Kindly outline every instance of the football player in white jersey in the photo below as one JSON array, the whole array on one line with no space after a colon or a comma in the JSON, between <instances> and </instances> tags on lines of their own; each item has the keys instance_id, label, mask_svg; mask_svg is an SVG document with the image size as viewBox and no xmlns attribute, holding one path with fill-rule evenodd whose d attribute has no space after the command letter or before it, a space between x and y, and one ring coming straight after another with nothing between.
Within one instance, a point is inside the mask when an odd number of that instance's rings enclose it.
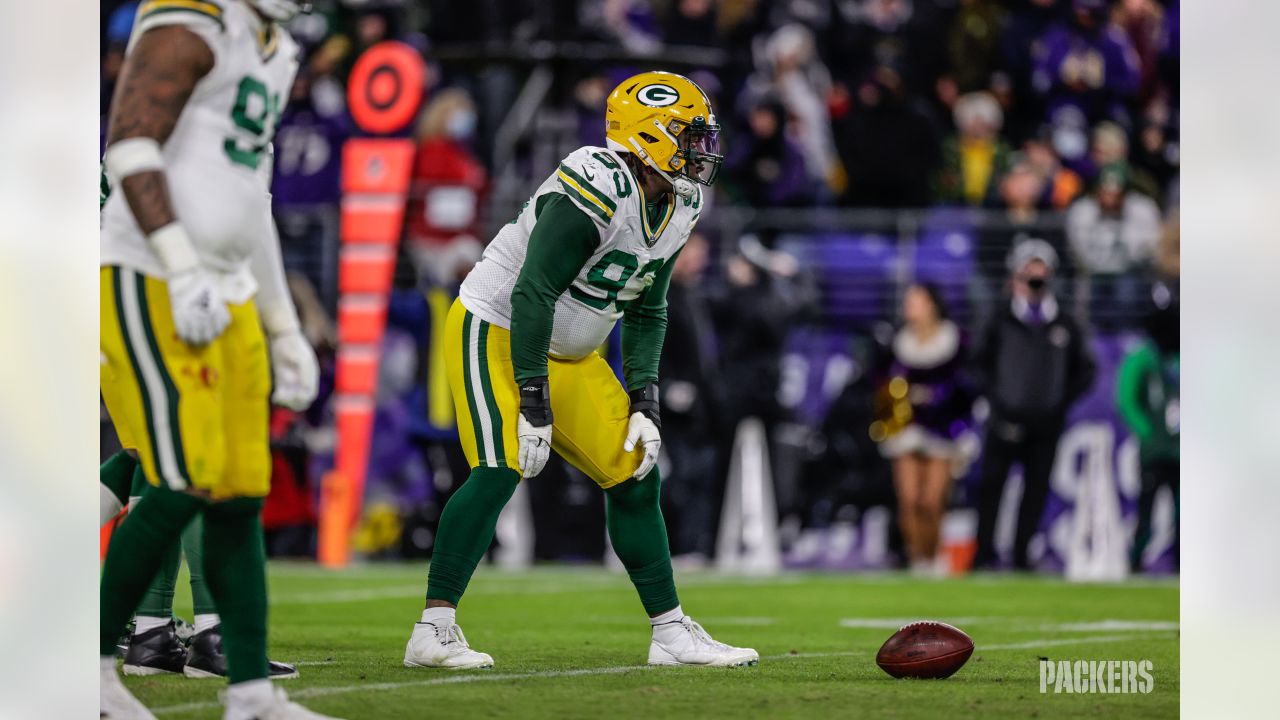
<instances>
[{"instance_id":1,"label":"football player in white jersey","mask_svg":"<svg viewBox=\"0 0 1280 720\"><path fill-rule=\"evenodd\" d=\"M290 701L268 678L266 647L267 596L260 511L270 484L268 401L304 409L315 396L318 374L315 356L302 334L284 279L279 246L270 217L270 141L297 68L297 46L280 25L303 8L289 0L146 0L141 3L112 106L104 165L113 188L102 209L100 276L101 391L123 446L135 449L150 488L116 530L104 564L100 596L101 716L115 720L153 717L124 687L115 670L115 643L166 554L195 516L203 518L203 571L219 615L229 688L224 697L226 720L323 718Z\"/></svg>"},{"instance_id":2,"label":"football player in white jersey","mask_svg":"<svg viewBox=\"0 0 1280 720\"><path fill-rule=\"evenodd\" d=\"M499 232L463 284L446 326L446 363L462 444L473 471L443 510L430 567L425 608L407 643L403 664L411 667L476 668L493 666L492 656L471 649L456 622L456 608L476 567L492 543L497 517L522 478L533 478L542 470L552 449L598 483L605 493L608 531L614 550L627 569L653 628L648 663L668 665L752 665L759 661L755 650L718 643L681 610L675 587L666 532L660 508L658 364L666 327L666 295L674 263L704 208L702 187L712 184L721 165L716 120L704 92L686 77L666 72L646 72L626 80L609 95L605 120L607 147L584 147L570 154L534 193L517 216ZM596 351L621 319L625 388Z\"/></svg>"}]
</instances>

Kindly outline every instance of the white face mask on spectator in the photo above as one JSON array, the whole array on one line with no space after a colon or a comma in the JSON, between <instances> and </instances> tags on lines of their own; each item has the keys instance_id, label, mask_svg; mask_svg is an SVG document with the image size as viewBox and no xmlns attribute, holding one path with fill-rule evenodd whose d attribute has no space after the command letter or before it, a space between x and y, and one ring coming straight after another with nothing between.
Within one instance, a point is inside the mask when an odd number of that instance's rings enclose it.
<instances>
[{"instance_id":1,"label":"white face mask on spectator","mask_svg":"<svg viewBox=\"0 0 1280 720\"><path fill-rule=\"evenodd\" d=\"M446 131L449 136L457 140L464 140L469 138L473 135L477 122L475 111L468 110L458 110L452 114L447 122Z\"/></svg>"}]
</instances>

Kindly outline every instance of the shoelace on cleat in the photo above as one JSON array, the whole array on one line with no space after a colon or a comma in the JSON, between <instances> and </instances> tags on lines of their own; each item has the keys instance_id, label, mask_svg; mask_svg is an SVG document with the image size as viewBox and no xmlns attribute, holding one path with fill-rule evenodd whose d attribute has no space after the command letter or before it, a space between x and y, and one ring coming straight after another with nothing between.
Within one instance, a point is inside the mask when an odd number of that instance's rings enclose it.
<instances>
[{"instance_id":1,"label":"shoelace on cleat","mask_svg":"<svg viewBox=\"0 0 1280 720\"><path fill-rule=\"evenodd\" d=\"M721 651L728 651L735 648L724 643L714 640L705 630L700 624L690 618L686 617L684 621L685 626L696 639L704 644Z\"/></svg>"},{"instance_id":2,"label":"shoelace on cleat","mask_svg":"<svg viewBox=\"0 0 1280 720\"><path fill-rule=\"evenodd\" d=\"M437 626L437 636L440 640L441 646L448 646L457 643L460 648L465 649L469 649L469 645L460 627L456 624L452 624L446 627L441 627Z\"/></svg>"}]
</instances>

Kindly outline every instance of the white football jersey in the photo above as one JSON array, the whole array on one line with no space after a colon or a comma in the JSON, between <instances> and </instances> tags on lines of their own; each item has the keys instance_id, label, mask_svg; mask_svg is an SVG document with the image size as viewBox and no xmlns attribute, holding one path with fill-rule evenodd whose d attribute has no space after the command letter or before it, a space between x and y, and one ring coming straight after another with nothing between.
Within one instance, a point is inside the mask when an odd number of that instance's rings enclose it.
<instances>
[{"instance_id":1,"label":"white football jersey","mask_svg":"<svg viewBox=\"0 0 1280 720\"><path fill-rule=\"evenodd\" d=\"M606 148L586 146L573 152L562 161L556 171L538 188L516 218L501 229L462 284L460 295L463 305L479 318L503 328L511 328L511 293L523 265L535 218L538 199L549 193L563 193L595 222L601 243L568 290L557 299L550 352L556 358L576 359L587 356L603 343L622 314L625 304L639 297L654 281L654 274L684 246L703 209L701 187L690 200L671 195L662 214L652 226L645 210L647 202L639 183L617 153Z\"/></svg>"},{"instance_id":2,"label":"white football jersey","mask_svg":"<svg viewBox=\"0 0 1280 720\"><path fill-rule=\"evenodd\" d=\"M141 2L129 48L144 31L178 23L200 36L212 50L216 62L211 72L198 82L163 150L166 174L175 215L187 231L203 265L219 275L229 303L245 302L257 291L248 261L258 243L275 241L270 226L270 145L298 68L298 45L279 24L263 22L243 0L152 0ZM122 192L111 192L102 209L101 264L125 266L154 277L164 278L163 268L137 224Z\"/></svg>"}]
</instances>

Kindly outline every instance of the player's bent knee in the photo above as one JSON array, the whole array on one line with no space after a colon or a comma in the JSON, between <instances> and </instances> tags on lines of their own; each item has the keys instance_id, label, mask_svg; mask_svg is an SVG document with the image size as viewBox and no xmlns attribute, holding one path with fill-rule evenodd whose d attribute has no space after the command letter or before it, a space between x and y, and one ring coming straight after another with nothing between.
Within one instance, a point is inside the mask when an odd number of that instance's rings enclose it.
<instances>
[{"instance_id":1,"label":"player's bent knee","mask_svg":"<svg viewBox=\"0 0 1280 720\"><path fill-rule=\"evenodd\" d=\"M614 501L630 506L657 505L660 499L660 477L658 469L654 468L642 479L629 478L618 484L604 489Z\"/></svg>"}]
</instances>

